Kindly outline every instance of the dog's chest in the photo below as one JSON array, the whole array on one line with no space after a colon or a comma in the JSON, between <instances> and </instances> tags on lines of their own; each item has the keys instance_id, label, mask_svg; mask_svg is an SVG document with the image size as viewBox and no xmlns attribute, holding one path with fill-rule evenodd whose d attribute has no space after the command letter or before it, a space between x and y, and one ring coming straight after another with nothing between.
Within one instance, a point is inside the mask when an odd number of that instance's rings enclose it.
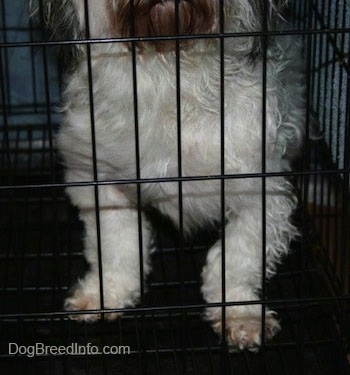
<instances>
[{"instance_id":1,"label":"dog's chest","mask_svg":"<svg viewBox=\"0 0 350 375\"><path fill-rule=\"evenodd\" d=\"M99 145L105 152L103 157L114 161L115 165L129 176L133 175L135 167L135 155L140 154L140 167L141 177L147 178L171 176L176 176L180 173L184 175L204 175L220 173L220 94L218 78L212 73L220 67L212 64L203 64L198 61L190 63L186 61L180 65L180 73L174 61L163 61L159 57L147 61L139 60L135 72L128 65L119 71L109 73L117 75L112 81L117 83L114 87L109 82L99 88L101 92L97 97L105 97L109 103L108 107L102 100L99 104L100 134ZM109 123L109 130L105 131L105 123ZM100 77L107 83L106 77Z\"/></svg>"},{"instance_id":2,"label":"dog's chest","mask_svg":"<svg viewBox=\"0 0 350 375\"><path fill-rule=\"evenodd\" d=\"M180 60L180 67L175 61L175 55L165 61L158 57L137 60L136 69L133 69L132 60L124 54L120 57L114 53L103 53L94 58L93 75L95 132L99 171L109 178L135 178L138 165L141 178L175 177L180 174L184 176L198 176L217 175L221 173L222 151L225 146L225 167L228 174L247 170L247 161L257 155L256 143L259 148L261 143L256 124L260 101L254 97L253 85L238 85L231 75L225 78L225 94L223 103L220 79L220 64L215 54L198 54L196 58ZM87 73L84 64L74 77L68 89L68 103L67 122L74 126L67 127L61 131L62 147L79 152L77 158L82 154L86 155L86 161L91 153L91 126L89 121L91 113L88 91ZM225 128L225 134L223 138L222 123ZM223 122L222 113L226 116Z\"/></svg>"},{"instance_id":3,"label":"dog's chest","mask_svg":"<svg viewBox=\"0 0 350 375\"><path fill-rule=\"evenodd\" d=\"M203 175L219 173L220 157L220 119L216 102L212 102L209 109L202 103L202 97L195 97L190 89L183 87L181 97L176 97L176 92L172 87L162 98L158 97L152 107L152 116L149 112L149 107L140 104L139 129L139 140L142 170L144 177L167 176L175 176L180 173L184 175Z\"/></svg>"}]
</instances>

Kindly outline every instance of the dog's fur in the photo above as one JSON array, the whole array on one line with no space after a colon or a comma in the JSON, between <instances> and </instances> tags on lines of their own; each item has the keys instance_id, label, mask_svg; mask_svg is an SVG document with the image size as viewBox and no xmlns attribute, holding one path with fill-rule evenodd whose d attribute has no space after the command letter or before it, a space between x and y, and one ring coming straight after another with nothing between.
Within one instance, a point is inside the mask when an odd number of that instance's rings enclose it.
<instances>
[{"instance_id":1,"label":"dog's fur","mask_svg":"<svg viewBox=\"0 0 350 375\"><path fill-rule=\"evenodd\" d=\"M77 66L68 78L64 96L65 117L57 142L66 167L65 179L67 183L114 180L141 178L165 178L183 176L214 176L222 173L221 147L224 146L224 168L226 174L233 175L284 171L290 169L290 159L302 143L304 112L302 75L298 65L300 60L298 49L290 38L260 37L253 32L272 30L280 19L279 12L285 0L223 0L224 8L221 13L219 0L181 0L176 3L172 0L133 0L134 8L128 0L44 0L46 18L56 34L78 39L91 38L117 38L113 42L104 40L90 45L77 44ZM288 251L290 240L298 233L289 218L297 203L290 183L282 176L239 178L225 179L225 256L226 302L257 300L262 277L262 251L266 252L266 276L271 277L275 271L275 266ZM140 295L138 200L136 184L103 184L98 187L98 196L102 254L104 308L120 308L136 305ZM78 283L65 305L67 310L99 309L100 303L94 186L68 187L67 192L85 224L85 256L92 269ZM187 234L197 227L220 220L221 210L221 181L217 179L182 182L183 229ZM226 329L228 342L240 348L253 348L261 343L261 304L226 306ZM179 224L179 184L175 182L150 182L141 184L141 205L151 205ZM203 273L202 297L209 303L222 301L221 239L209 251ZM143 267L145 276L150 272L149 255L152 251L151 232L146 217L142 215ZM221 85L221 44L219 38L198 38L201 33L213 35L219 31L237 33L224 41L224 86ZM208 307L205 314L217 332L221 332L222 308ZM266 338L272 337L280 327L273 311L266 310ZM154 41L155 36L196 35L197 39L182 38L178 44L172 40ZM93 171L92 116L96 146L97 171ZM74 315L78 320L93 321L99 318L97 314ZM221 114L224 110L224 139L221 139ZM178 145L179 123L181 123L181 151ZM264 199L266 203L266 221L262 220ZM152 41L131 39L133 37L151 37ZM135 114L137 114L138 138L135 137ZM221 89L224 89L224 109L221 105ZM267 244L263 249L263 233L265 229ZM264 96L264 65L266 69L266 88ZM91 80L89 80L89 58L91 58ZM106 318L114 318L119 315L111 312ZM135 153L139 151L139 172ZM180 63L177 76L177 50ZM263 56L267 45L266 67ZM265 142L265 163L263 159L263 142ZM265 122L263 102L264 98L266 103ZM264 182L267 196L262 195ZM182 167L178 166L180 150ZM136 64L133 70L133 50ZM134 98L136 86L137 103ZM91 88L93 97L88 96Z\"/></svg>"}]
</instances>

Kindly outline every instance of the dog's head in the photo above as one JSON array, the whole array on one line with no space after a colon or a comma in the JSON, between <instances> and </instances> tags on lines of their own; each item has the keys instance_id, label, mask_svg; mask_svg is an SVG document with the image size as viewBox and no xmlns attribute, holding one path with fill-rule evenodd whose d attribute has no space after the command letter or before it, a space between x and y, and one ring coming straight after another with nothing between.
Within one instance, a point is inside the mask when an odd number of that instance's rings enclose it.
<instances>
[{"instance_id":1,"label":"dog's head","mask_svg":"<svg viewBox=\"0 0 350 375\"><path fill-rule=\"evenodd\" d=\"M74 38L104 38L108 37L121 38L128 37L145 38L150 37L153 41L138 43L138 46L154 46L158 49L162 49L167 43L154 40L158 37L170 37L179 35L183 36L215 34L221 31L230 32L257 32L267 28L271 28L282 7L289 0L41 0L45 7L48 22L58 37L60 33L66 37L70 35ZM174 42L167 44L174 46Z\"/></svg>"}]
</instances>

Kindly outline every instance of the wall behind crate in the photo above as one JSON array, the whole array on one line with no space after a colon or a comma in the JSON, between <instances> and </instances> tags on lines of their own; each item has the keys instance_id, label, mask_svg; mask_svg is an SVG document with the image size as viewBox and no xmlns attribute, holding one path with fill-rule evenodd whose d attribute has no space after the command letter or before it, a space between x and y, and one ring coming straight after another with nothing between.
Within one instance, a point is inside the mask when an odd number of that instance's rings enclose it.
<instances>
[{"instance_id":1,"label":"wall behind crate","mask_svg":"<svg viewBox=\"0 0 350 375\"><path fill-rule=\"evenodd\" d=\"M317 122L316 126L321 136L311 141L311 163L310 170L322 172L308 177L308 191L309 213L313 227L319 239L319 244L323 251L323 255L332 268L330 274L337 276L337 280L333 279L333 283L338 285L344 294L350 292L350 283L349 274L345 266L350 263L350 240L348 236L350 208L348 202L350 186L349 181L349 76L350 70L349 61L350 39L349 35L350 19L350 2L346 0L315 0L311 4L312 17L306 17L304 27L308 21L309 27L314 30L326 30L325 32L312 34L309 51L312 64L310 84L310 103ZM325 170L330 173L322 174ZM333 33L329 30L338 31Z\"/></svg>"},{"instance_id":2,"label":"wall behind crate","mask_svg":"<svg viewBox=\"0 0 350 375\"><path fill-rule=\"evenodd\" d=\"M30 47L15 47L1 49L3 65L2 67L5 89L6 117L7 125L11 126L46 125L48 121L48 107L53 108L60 102L60 81L55 54L52 48L34 48ZM1 27L0 38L1 43L29 43L39 39L45 31L39 28L39 24L34 24L30 18L29 0L18 0L14 1L2 0L0 4L0 23ZM57 111L50 111L53 116L49 121L58 121ZM0 121L4 121L3 116Z\"/></svg>"},{"instance_id":3,"label":"wall behind crate","mask_svg":"<svg viewBox=\"0 0 350 375\"><path fill-rule=\"evenodd\" d=\"M314 75L312 83L313 87L313 94L312 103L321 126L321 130L331 151L332 157L332 161L340 168L344 168L345 144L346 130L348 117L346 113L347 107L348 82L347 77L344 73L342 65L349 63L349 54L350 40L349 33L343 32L344 33L325 34L321 34L315 37L315 44L313 47L315 66L313 67ZM325 29L345 29L350 27L350 9L348 0L325 0L321 1L316 1L314 5L314 11L315 27Z\"/></svg>"}]
</instances>

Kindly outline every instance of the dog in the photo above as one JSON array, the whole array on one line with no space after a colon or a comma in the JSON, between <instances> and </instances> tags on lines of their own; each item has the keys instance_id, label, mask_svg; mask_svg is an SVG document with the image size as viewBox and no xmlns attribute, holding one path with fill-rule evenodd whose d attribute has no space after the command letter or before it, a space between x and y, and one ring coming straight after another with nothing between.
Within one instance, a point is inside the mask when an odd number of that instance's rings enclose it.
<instances>
[{"instance_id":1,"label":"dog","mask_svg":"<svg viewBox=\"0 0 350 375\"><path fill-rule=\"evenodd\" d=\"M255 350L261 343L261 337L271 338L281 329L277 314L266 307L262 316L262 305L258 303L263 274L268 278L274 275L277 265L288 252L290 241L299 234L290 217L298 204L292 185L282 173L291 169L291 162L302 146L305 117L304 83L299 46L292 37L274 35L273 31L284 22L281 13L287 1L279 0L98 0L44 0L42 4L47 23L52 27L54 36L78 41L74 45L75 65L67 75L63 106L64 118L56 143L63 160L68 194L73 204L79 208L80 216L85 225L84 252L91 269L79 280L64 305L67 311L118 309L135 306L140 298L140 268L145 278L151 269L149 259L153 249L151 226L143 212L139 214L138 207L152 206L168 217L188 235L199 227L217 222L225 217L224 242L221 237L209 250L202 274L202 296L208 305L204 314L219 335L225 331L227 343L237 348ZM88 311L71 315L77 320L93 322L102 316ZM106 311L105 317L111 320L119 317L120 313ZM222 301L226 302L224 328L222 324ZM264 251L267 269L262 269ZM222 251L226 254L222 271ZM100 259L97 251L99 241L101 250ZM99 297L103 289L103 302ZM102 270L99 275L99 258Z\"/></svg>"}]
</instances>

